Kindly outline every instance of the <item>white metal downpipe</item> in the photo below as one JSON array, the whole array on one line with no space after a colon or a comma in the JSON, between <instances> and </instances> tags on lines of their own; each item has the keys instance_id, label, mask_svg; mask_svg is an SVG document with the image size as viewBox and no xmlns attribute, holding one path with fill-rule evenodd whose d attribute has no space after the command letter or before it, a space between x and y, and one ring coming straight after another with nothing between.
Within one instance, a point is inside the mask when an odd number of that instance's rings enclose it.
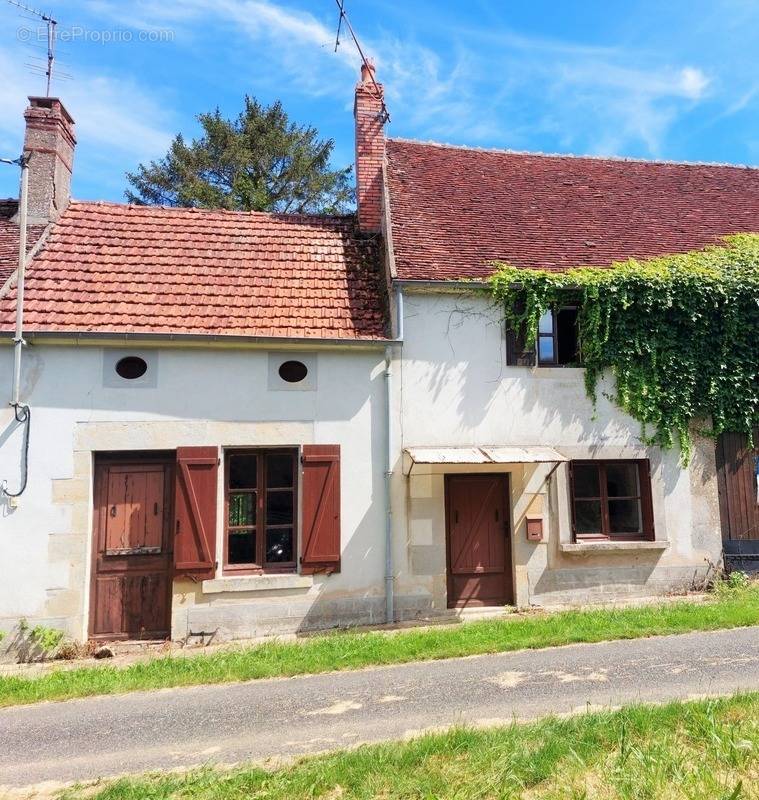
<instances>
[{"instance_id":1,"label":"white metal downpipe","mask_svg":"<svg viewBox=\"0 0 759 800\"><path fill-rule=\"evenodd\" d=\"M398 288L396 296L396 325L397 335L385 349L386 424L385 429L386 438L385 447L385 492L386 514L385 543L385 579L386 623L395 622L394 583L393 541L392 487L393 465L392 418L393 404L393 385L392 381L393 345L402 345L404 332L403 311L403 292Z\"/></svg>"}]
</instances>

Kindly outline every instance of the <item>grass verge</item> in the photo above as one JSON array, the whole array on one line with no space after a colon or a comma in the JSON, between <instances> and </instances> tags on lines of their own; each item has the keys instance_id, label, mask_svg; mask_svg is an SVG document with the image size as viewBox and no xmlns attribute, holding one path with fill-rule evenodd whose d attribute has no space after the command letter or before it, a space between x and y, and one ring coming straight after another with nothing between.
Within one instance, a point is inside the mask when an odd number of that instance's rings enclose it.
<instances>
[{"instance_id":1,"label":"grass verge","mask_svg":"<svg viewBox=\"0 0 759 800\"><path fill-rule=\"evenodd\" d=\"M343 632L318 636L299 642L269 642L255 646L188 657L166 656L124 667L92 667L55 671L39 677L0 676L0 706L5 706L107 694L305 674L526 649L532 649L569 644L759 625L759 584L739 589L719 591L706 602L681 602L615 609L578 610L542 615L537 614L399 632L395 634Z\"/></svg>"},{"instance_id":2,"label":"grass verge","mask_svg":"<svg viewBox=\"0 0 759 800\"><path fill-rule=\"evenodd\" d=\"M535 800L687 800L734 800L759 797L759 693L724 699L657 706L639 706L563 719L550 718L536 723L483 730L460 728L406 742L364 746L356 750L309 758L273 771L250 767L221 772L209 768L185 773L122 779L99 787L75 788L61 794L67 800L82 798L107 800L158 800L162 798L204 800L296 800L315 797L327 800L393 800L515 798Z\"/></svg>"}]
</instances>

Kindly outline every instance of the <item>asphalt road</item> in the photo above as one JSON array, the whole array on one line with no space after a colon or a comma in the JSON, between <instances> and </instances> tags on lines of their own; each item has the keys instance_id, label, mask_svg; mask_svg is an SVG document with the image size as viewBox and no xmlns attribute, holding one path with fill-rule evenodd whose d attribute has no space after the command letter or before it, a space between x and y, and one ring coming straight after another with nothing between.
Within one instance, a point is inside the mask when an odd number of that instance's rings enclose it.
<instances>
[{"instance_id":1,"label":"asphalt road","mask_svg":"<svg viewBox=\"0 0 759 800\"><path fill-rule=\"evenodd\" d=\"M0 710L0 789L35 784L47 780L68 781L206 763L229 763L303 754L412 735L426 729L459 723L487 724L631 703L660 701L759 689L759 627L735 630L555 648L292 678L136 693Z\"/></svg>"}]
</instances>

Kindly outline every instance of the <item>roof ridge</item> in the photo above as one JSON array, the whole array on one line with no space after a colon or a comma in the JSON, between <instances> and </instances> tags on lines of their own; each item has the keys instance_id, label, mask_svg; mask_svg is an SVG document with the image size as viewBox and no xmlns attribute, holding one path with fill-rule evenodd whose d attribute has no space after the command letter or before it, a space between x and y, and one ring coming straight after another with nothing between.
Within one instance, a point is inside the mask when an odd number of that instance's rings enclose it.
<instances>
[{"instance_id":1,"label":"roof ridge","mask_svg":"<svg viewBox=\"0 0 759 800\"><path fill-rule=\"evenodd\" d=\"M314 220L347 221L355 218L355 214L322 214L301 212L297 213L266 211L244 211L220 208L204 208L158 205L144 205L133 203L120 203L115 201L71 199L70 206L92 206L140 211L157 211L174 212L178 214L222 214L239 217L250 217L255 216L273 219Z\"/></svg>"},{"instance_id":2,"label":"roof ridge","mask_svg":"<svg viewBox=\"0 0 759 800\"><path fill-rule=\"evenodd\" d=\"M693 167L710 167L731 168L743 170L759 170L759 165L739 164L726 162L684 161L661 159L650 159L625 156L609 156L567 153L548 153L540 151L528 151L505 148L492 148L477 146L452 144L430 140L424 141L401 137L388 137L388 141L394 141L399 143L484 153L490 153L560 159L603 161L615 163L629 163L659 165L667 165Z\"/></svg>"}]
</instances>

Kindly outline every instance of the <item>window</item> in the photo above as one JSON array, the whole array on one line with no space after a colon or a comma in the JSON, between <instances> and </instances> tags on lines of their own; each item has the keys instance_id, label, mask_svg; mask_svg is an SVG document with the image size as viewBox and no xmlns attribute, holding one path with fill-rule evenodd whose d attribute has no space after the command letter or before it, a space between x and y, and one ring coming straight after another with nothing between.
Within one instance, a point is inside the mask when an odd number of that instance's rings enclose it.
<instances>
[{"instance_id":1,"label":"window","mask_svg":"<svg viewBox=\"0 0 759 800\"><path fill-rule=\"evenodd\" d=\"M628 461L571 461L570 468L574 539L579 540L590 539L652 540L654 536L650 486L649 465L647 460L632 460Z\"/></svg>"},{"instance_id":2,"label":"window","mask_svg":"<svg viewBox=\"0 0 759 800\"><path fill-rule=\"evenodd\" d=\"M279 368L278 373L281 378L288 383L298 383L304 380L308 374L308 368L303 362L296 360L289 360L282 363Z\"/></svg>"},{"instance_id":3,"label":"window","mask_svg":"<svg viewBox=\"0 0 759 800\"><path fill-rule=\"evenodd\" d=\"M148 367L147 362L143 358L136 356L127 356L118 360L115 366L116 373L122 378L128 380L134 380L142 377L147 371Z\"/></svg>"},{"instance_id":4,"label":"window","mask_svg":"<svg viewBox=\"0 0 759 800\"><path fill-rule=\"evenodd\" d=\"M579 363L577 327L577 309L573 307L564 307L554 311L548 311L541 318L539 322L537 347L538 353L538 364L542 366L565 366Z\"/></svg>"},{"instance_id":5,"label":"window","mask_svg":"<svg viewBox=\"0 0 759 800\"><path fill-rule=\"evenodd\" d=\"M297 453L293 450L257 450L228 450L225 460L225 493L226 503L224 571L237 573L282 572L295 572L297 543L296 530L296 497Z\"/></svg>"}]
</instances>

